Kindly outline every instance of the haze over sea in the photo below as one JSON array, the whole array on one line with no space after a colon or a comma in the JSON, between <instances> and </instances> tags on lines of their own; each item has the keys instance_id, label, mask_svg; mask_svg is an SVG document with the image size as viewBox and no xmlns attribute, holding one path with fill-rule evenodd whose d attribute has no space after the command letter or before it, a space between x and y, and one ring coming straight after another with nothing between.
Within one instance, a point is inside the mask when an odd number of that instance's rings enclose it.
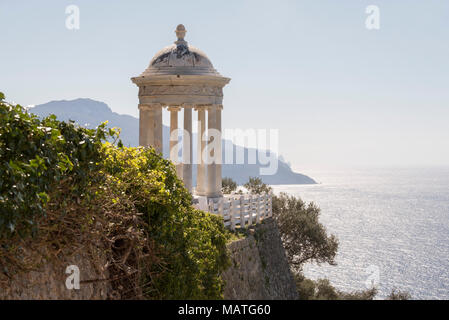
<instances>
[{"instance_id":1,"label":"haze over sea","mask_svg":"<svg viewBox=\"0 0 449 320\"><path fill-rule=\"evenodd\" d=\"M367 278L375 276L376 267L379 271L378 298L383 298L389 294L392 288L408 291L414 299L449 299L449 167L413 168L340 169L316 171L302 171L320 183L316 185L273 185L275 193L282 191L299 196L307 202L313 201L322 209L320 220L326 227L329 232L335 234L340 242L336 266L308 264L304 269L306 276L313 279L328 278L337 288L348 291L365 289Z\"/></svg>"}]
</instances>

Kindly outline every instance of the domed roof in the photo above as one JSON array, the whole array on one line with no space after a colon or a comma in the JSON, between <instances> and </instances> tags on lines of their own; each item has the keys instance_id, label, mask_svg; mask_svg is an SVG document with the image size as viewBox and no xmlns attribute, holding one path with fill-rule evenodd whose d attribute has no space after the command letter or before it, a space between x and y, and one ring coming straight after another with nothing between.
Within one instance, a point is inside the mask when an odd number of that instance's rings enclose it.
<instances>
[{"instance_id":1,"label":"domed roof","mask_svg":"<svg viewBox=\"0 0 449 320\"><path fill-rule=\"evenodd\" d=\"M222 77L214 68L211 62L204 52L188 44L184 39L186 31L184 26L181 24L177 26L176 31L175 30L178 39L173 45L165 47L157 53L152 59L149 66L142 74L142 76L161 75L204 75Z\"/></svg>"}]
</instances>

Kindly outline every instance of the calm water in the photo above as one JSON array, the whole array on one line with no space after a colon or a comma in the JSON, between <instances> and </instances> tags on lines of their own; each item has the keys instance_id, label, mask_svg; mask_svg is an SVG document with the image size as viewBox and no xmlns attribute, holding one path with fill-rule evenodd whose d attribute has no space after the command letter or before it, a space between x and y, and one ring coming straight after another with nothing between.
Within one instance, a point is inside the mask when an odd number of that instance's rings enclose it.
<instances>
[{"instance_id":1,"label":"calm water","mask_svg":"<svg viewBox=\"0 0 449 320\"><path fill-rule=\"evenodd\" d=\"M274 186L275 192L284 191L301 197L306 201L313 201L322 208L321 221L328 230L339 238L340 244L337 259L338 266L316 265L306 265L305 274L314 279L326 277L338 288L349 291L365 288L367 282L378 280L379 298L385 297L394 288L409 291L414 299L449 299L449 168L392 169L310 171L306 173L321 183L317 185L292 185Z\"/></svg>"}]
</instances>

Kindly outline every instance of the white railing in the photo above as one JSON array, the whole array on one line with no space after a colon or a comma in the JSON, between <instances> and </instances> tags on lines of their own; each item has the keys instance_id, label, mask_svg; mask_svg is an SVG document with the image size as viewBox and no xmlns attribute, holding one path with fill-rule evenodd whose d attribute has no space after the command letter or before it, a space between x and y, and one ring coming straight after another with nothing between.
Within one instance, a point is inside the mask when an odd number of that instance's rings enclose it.
<instances>
[{"instance_id":1,"label":"white railing","mask_svg":"<svg viewBox=\"0 0 449 320\"><path fill-rule=\"evenodd\" d=\"M221 215L224 221L224 225L234 231L237 226L241 228L245 228L254 224L260 223L264 219L272 216L272 193L267 194L263 193L262 194L226 195L224 197L215 199L209 199L208 207L208 211L212 213Z\"/></svg>"}]
</instances>

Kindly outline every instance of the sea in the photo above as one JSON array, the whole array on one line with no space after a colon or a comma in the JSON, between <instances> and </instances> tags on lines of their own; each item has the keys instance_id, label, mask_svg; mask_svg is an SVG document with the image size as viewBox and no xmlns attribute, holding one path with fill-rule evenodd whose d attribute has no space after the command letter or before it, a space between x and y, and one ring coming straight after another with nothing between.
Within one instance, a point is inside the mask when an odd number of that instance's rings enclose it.
<instances>
[{"instance_id":1,"label":"sea","mask_svg":"<svg viewBox=\"0 0 449 320\"><path fill-rule=\"evenodd\" d=\"M300 197L307 202L313 202L321 208L320 222L326 227L328 233L336 235L339 240L339 248L336 260L337 266L309 264L305 265L304 274L311 279L328 278L336 288L346 291L362 290L374 286L379 289L377 299L384 299L394 289L408 292L413 299L449 299L449 167L430 167L410 168L390 167L386 168L333 169L301 171L318 181L317 185L273 185L274 193L284 192Z\"/></svg>"}]
</instances>

